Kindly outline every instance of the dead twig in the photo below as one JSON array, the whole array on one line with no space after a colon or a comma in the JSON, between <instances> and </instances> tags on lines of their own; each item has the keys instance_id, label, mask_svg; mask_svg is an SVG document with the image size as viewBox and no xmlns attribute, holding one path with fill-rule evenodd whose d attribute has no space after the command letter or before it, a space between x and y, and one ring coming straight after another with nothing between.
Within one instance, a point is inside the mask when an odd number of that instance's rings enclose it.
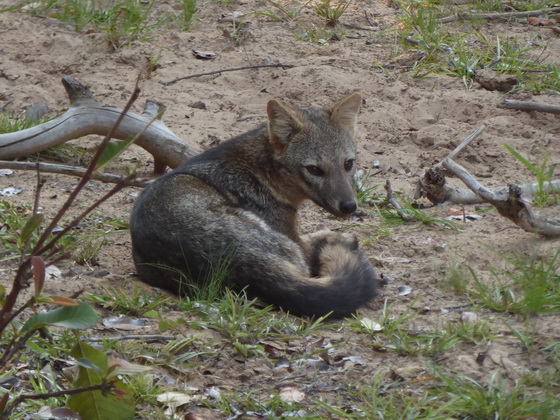
<instances>
[{"instance_id":1,"label":"dead twig","mask_svg":"<svg viewBox=\"0 0 560 420\"><path fill-rule=\"evenodd\" d=\"M527 232L534 232L544 236L560 236L560 218L547 218L537 213L532 209L532 205L522 197L522 189L519 185L511 184L510 183L507 198L495 193L478 182L467 170L450 159L445 159L442 165L460 179L471 190L478 195L485 201L495 206L499 213L512 221Z\"/></svg>"},{"instance_id":2,"label":"dead twig","mask_svg":"<svg viewBox=\"0 0 560 420\"><path fill-rule=\"evenodd\" d=\"M447 159L454 159L458 155L465 149L486 130L486 125L482 125L470 135L461 142L447 157ZM442 166L443 161L433 166L438 168Z\"/></svg>"},{"instance_id":3,"label":"dead twig","mask_svg":"<svg viewBox=\"0 0 560 420\"><path fill-rule=\"evenodd\" d=\"M33 170L37 169L42 173L51 173L83 177L86 172L85 168L66 165L43 163L11 161L0 161L0 169L25 170ZM114 183L112 184L122 183L126 186L144 187L150 183L152 179L141 178L128 180L124 177L107 173L93 173L91 179L107 183Z\"/></svg>"},{"instance_id":4,"label":"dead twig","mask_svg":"<svg viewBox=\"0 0 560 420\"><path fill-rule=\"evenodd\" d=\"M553 8L548 8L530 11L520 12L491 13L482 13L476 14L465 12L439 19L439 23L447 23L459 20L491 20L510 19L530 17L535 16L539 16L550 13L556 13L560 12L560 7L551 7Z\"/></svg>"},{"instance_id":5,"label":"dead twig","mask_svg":"<svg viewBox=\"0 0 560 420\"><path fill-rule=\"evenodd\" d=\"M415 221L416 219L415 217L408 214L404 211L396 199L389 180L387 180L385 185L385 189L387 193L386 201L390 203L395 209L400 217L406 222Z\"/></svg>"},{"instance_id":6,"label":"dead twig","mask_svg":"<svg viewBox=\"0 0 560 420\"><path fill-rule=\"evenodd\" d=\"M81 393L85 392L101 390L104 393L112 391L115 387L114 382L104 382L100 384L77 388L65 390L51 392L39 394L23 394L16 397L6 409L4 415L11 413L20 403L26 400L42 400L64 396L72 395Z\"/></svg>"},{"instance_id":7,"label":"dead twig","mask_svg":"<svg viewBox=\"0 0 560 420\"><path fill-rule=\"evenodd\" d=\"M560 106L551 105L542 103L527 101L507 100L507 99L498 105L499 108L512 109L526 111L536 111L549 113L560 114Z\"/></svg>"},{"instance_id":8,"label":"dead twig","mask_svg":"<svg viewBox=\"0 0 560 420\"><path fill-rule=\"evenodd\" d=\"M170 81L166 82L162 82L163 85L168 86L178 82L179 81L199 77L217 74L220 74L224 72L231 72L245 70L249 69L270 68L292 68L296 65L282 64L270 64L268 65L261 65L245 66L241 67L224 69L196 74L179 77Z\"/></svg>"},{"instance_id":9,"label":"dead twig","mask_svg":"<svg viewBox=\"0 0 560 420\"><path fill-rule=\"evenodd\" d=\"M120 336L112 338L108 338L112 341L137 340L150 341L171 341L176 339L176 336L153 335L128 335L126 336ZM108 340L107 337L92 337L90 338L84 338L83 341L92 342L102 342Z\"/></svg>"},{"instance_id":10,"label":"dead twig","mask_svg":"<svg viewBox=\"0 0 560 420\"><path fill-rule=\"evenodd\" d=\"M413 199L418 199L425 196L434 204L438 204L449 201L455 204L473 204L481 201L477 195L467 190L458 190L447 185L445 177L441 169L443 160L426 171L423 178L418 181ZM453 159L465 149L486 130L486 126L482 125L470 135L461 142L446 158Z\"/></svg>"}]
</instances>

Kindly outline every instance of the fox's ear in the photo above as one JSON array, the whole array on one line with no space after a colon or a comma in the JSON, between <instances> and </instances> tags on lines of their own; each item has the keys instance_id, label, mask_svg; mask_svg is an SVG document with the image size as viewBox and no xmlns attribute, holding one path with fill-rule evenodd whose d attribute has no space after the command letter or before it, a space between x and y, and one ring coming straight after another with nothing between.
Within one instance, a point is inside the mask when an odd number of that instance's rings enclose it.
<instances>
[{"instance_id":1,"label":"fox's ear","mask_svg":"<svg viewBox=\"0 0 560 420\"><path fill-rule=\"evenodd\" d=\"M270 100L267 105L268 123L270 140L274 148L280 151L284 149L289 142L291 137L302 129L303 125L295 112L288 106L276 100Z\"/></svg>"},{"instance_id":2,"label":"fox's ear","mask_svg":"<svg viewBox=\"0 0 560 420\"><path fill-rule=\"evenodd\" d=\"M357 116L362 104L362 96L357 92L335 103L331 109L331 120L336 124L345 129L353 136L355 135Z\"/></svg>"}]
</instances>

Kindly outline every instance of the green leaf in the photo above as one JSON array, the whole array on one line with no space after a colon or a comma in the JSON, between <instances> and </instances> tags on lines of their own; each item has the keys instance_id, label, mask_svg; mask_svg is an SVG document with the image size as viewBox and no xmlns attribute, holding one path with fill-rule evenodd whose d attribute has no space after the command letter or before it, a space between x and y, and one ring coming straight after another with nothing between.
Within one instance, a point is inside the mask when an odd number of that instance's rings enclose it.
<instances>
[{"instance_id":1,"label":"green leaf","mask_svg":"<svg viewBox=\"0 0 560 420\"><path fill-rule=\"evenodd\" d=\"M80 359L76 359L77 364L82 367L87 369L91 369L101 377L104 373L105 372L102 372L101 368L95 364L89 359L83 358L78 358ZM98 360L98 362L107 364L106 360L106 356L104 363L103 360Z\"/></svg>"},{"instance_id":2,"label":"green leaf","mask_svg":"<svg viewBox=\"0 0 560 420\"><path fill-rule=\"evenodd\" d=\"M119 156L130 144L134 142L136 138L134 137L117 143L113 142L108 142L96 166L95 171L100 171L110 162Z\"/></svg>"},{"instance_id":3,"label":"green leaf","mask_svg":"<svg viewBox=\"0 0 560 420\"><path fill-rule=\"evenodd\" d=\"M530 162L514 149L511 146L504 144L504 146L516 159L530 170L536 175L537 175L541 172L537 167L530 163Z\"/></svg>"},{"instance_id":4,"label":"green leaf","mask_svg":"<svg viewBox=\"0 0 560 420\"><path fill-rule=\"evenodd\" d=\"M43 220L44 214L38 213L30 217L22 229L21 234L18 240L18 245L21 247L28 241L30 237L39 227Z\"/></svg>"},{"instance_id":5,"label":"green leaf","mask_svg":"<svg viewBox=\"0 0 560 420\"><path fill-rule=\"evenodd\" d=\"M51 311L46 312L33 315L23 326L21 330L22 334L27 331L41 328L45 326L53 325L73 329L82 329L94 327L96 325L98 314L88 305L84 303L81 303L76 306L70 306L58 308Z\"/></svg>"},{"instance_id":6,"label":"green leaf","mask_svg":"<svg viewBox=\"0 0 560 420\"><path fill-rule=\"evenodd\" d=\"M135 414L135 409L131 391L123 382L117 379L114 383L118 395L110 394L103 395L102 391L89 391L69 396L67 403L68 407L80 414L83 420L98 420L115 419L124 420L133 419ZM109 371L108 355L80 341L73 349L71 353L74 358L79 361L79 369L78 376L74 384L75 388L87 387L102 384L102 379Z\"/></svg>"},{"instance_id":7,"label":"green leaf","mask_svg":"<svg viewBox=\"0 0 560 420\"><path fill-rule=\"evenodd\" d=\"M26 5L22 3L23 4L20 4L10 7L4 9L0 9L0 13L8 12L20 9L21 8Z\"/></svg>"}]
</instances>

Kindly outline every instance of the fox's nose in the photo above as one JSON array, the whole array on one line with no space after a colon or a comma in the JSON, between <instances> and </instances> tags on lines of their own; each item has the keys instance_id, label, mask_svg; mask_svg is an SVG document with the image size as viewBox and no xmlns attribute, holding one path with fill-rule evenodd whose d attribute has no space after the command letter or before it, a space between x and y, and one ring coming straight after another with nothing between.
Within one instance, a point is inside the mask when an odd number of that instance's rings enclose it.
<instances>
[{"instance_id":1,"label":"fox's nose","mask_svg":"<svg viewBox=\"0 0 560 420\"><path fill-rule=\"evenodd\" d=\"M344 201L339 204L339 208L342 213L345 214L350 214L356 211L357 207L357 206L356 202L352 200L353 201Z\"/></svg>"}]
</instances>

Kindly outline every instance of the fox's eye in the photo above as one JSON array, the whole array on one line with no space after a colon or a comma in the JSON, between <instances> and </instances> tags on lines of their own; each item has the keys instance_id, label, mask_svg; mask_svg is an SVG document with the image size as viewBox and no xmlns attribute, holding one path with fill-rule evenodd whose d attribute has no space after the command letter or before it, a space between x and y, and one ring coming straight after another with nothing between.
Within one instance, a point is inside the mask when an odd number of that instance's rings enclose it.
<instances>
[{"instance_id":1,"label":"fox's eye","mask_svg":"<svg viewBox=\"0 0 560 420\"><path fill-rule=\"evenodd\" d=\"M350 171L353 167L354 163L354 159L349 159L344 162L344 168L346 171Z\"/></svg>"},{"instance_id":2,"label":"fox's eye","mask_svg":"<svg viewBox=\"0 0 560 420\"><path fill-rule=\"evenodd\" d=\"M310 165L306 166L306 168L309 173L314 176L323 176L324 174L323 170L318 167L314 165Z\"/></svg>"}]
</instances>

